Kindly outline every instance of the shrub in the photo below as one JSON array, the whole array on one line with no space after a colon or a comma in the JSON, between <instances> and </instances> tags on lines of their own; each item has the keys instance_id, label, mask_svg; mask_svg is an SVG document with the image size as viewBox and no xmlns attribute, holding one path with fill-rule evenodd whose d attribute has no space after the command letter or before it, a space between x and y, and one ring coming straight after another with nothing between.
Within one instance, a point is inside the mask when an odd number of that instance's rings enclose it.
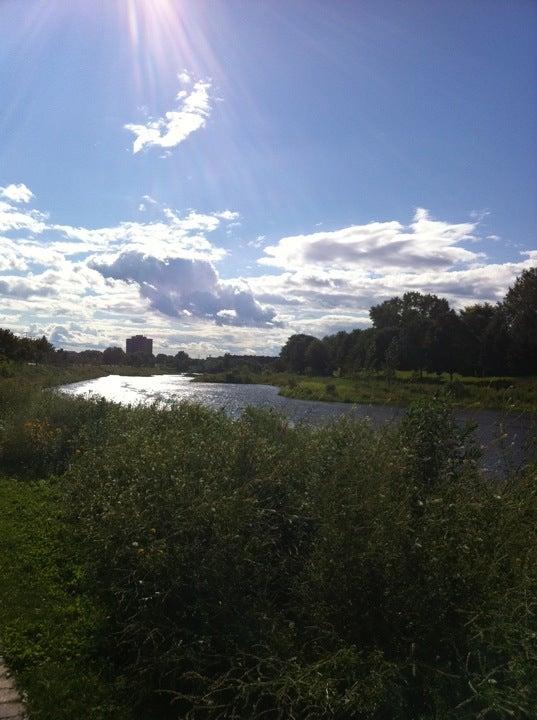
<instances>
[{"instance_id":1,"label":"shrub","mask_svg":"<svg viewBox=\"0 0 537 720\"><path fill-rule=\"evenodd\" d=\"M454 380L454 381L447 383L445 387L447 394L452 396L456 400L464 398L469 396L469 389L463 382L458 380Z\"/></svg>"},{"instance_id":2,"label":"shrub","mask_svg":"<svg viewBox=\"0 0 537 720\"><path fill-rule=\"evenodd\" d=\"M325 386L325 391L328 395L335 396L337 395L337 388L335 384L333 383L327 383Z\"/></svg>"},{"instance_id":3,"label":"shrub","mask_svg":"<svg viewBox=\"0 0 537 720\"><path fill-rule=\"evenodd\" d=\"M64 482L65 502L84 548L91 585L107 601L114 631L109 651L141 702L155 703L156 692L172 699L171 718L358 718L377 719L502 717L507 713L531 715L537 663L535 633L537 492L530 476L500 490L481 478L470 428L458 428L441 400L412 407L401 426L375 430L367 423L344 420L325 427L292 426L276 414L251 409L237 421L198 407L182 405L163 413L154 408L112 409L103 414L87 450L74 458Z\"/></svg>"}]
</instances>

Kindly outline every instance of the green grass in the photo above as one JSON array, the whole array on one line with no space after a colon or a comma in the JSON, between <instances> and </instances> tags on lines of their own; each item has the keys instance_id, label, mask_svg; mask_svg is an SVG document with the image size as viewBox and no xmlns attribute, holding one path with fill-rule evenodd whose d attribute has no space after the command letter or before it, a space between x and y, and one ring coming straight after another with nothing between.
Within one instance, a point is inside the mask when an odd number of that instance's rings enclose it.
<instances>
[{"instance_id":1,"label":"green grass","mask_svg":"<svg viewBox=\"0 0 537 720\"><path fill-rule=\"evenodd\" d=\"M455 375L452 382L447 374L438 376L424 373L421 379L406 371L397 371L395 378L388 380L381 375L358 375L354 377L313 377L283 373L239 373L233 372L198 375L194 379L198 382L225 382L270 384L280 386L280 395L306 400L366 404L381 404L406 406L419 399L432 398L440 394L448 398L453 407L477 409L498 409L508 411L537 411L537 378L480 378Z\"/></svg>"},{"instance_id":2,"label":"green grass","mask_svg":"<svg viewBox=\"0 0 537 720\"><path fill-rule=\"evenodd\" d=\"M114 682L110 676L108 659L101 652L107 624L104 611L84 589L84 571L77 560L71 534L62 517L63 509L59 492L54 482L21 482L15 479L0 478L0 644L8 665L13 669L27 697L31 720L107 720L112 717L125 720L130 717L118 678Z\"/></svg>"},{"instance_id":3,"label":"green grass","mask_svg":"<svg viewBox=\"0 0 537 720\"><path fill-rule=\"evenodd\" d=\"M39 385L20 379L16 395L10 379L0 380L0 578L0 644L27 695L33 720L102 720L106 718L166 720L455 720L533 718L537 698L537 474L532 466L493 483L482 474L472 432L457 427L443 401L425 401L412 405L400 426L375 427L347 419L323 427L295 426L274 413L249 409L240 420L194 405L130 408L42 393Z\"/></svg>"}]
</instances>

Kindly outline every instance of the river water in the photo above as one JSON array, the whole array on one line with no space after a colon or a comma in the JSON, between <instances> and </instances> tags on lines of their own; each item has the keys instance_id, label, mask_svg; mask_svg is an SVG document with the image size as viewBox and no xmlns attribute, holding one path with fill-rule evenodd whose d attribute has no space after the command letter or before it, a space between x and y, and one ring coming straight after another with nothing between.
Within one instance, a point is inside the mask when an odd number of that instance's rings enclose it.
<instances>
[{"instance_id":1,"label":"river water","mask_svg":"<svg viewBox=\"0 0 537 720\"><path fill-rule=\"evenodd\" d=\"M63 386L59 391L72 395L101 398L124 404L150 404L158 401L195 402L216 409L223 409L233 417L238 417L244 408L250 406L271 408L285 415L293 422L323 423L344 416L356 418L367 418L376 425L396 420L402 416L404 409L392 406L378 405L357 405L292 399L278 395L279 388L270 385L207 383L192 382L192 378L182 375L157 375L146 377L136 377L112 375ZM462 423L469 421L477 425L476 436L483 449L483 462L486 469L495 473L502 473L510 464L519 465L534 455L535 448L530 449L530 439L536 435L537 422L535 417L527 414L511 414L490 410L466 410L456 412L457 419Z\"/></svg>"}]
</instances>

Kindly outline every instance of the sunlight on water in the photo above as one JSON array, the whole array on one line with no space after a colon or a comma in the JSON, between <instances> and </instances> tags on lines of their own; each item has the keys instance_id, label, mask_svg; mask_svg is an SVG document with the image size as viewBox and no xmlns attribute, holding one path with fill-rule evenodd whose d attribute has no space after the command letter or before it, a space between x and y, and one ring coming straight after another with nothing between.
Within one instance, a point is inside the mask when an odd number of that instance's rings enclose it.
<instances>
[{"instance_id":1,"label":"sunlight on water","mask_svg":"<svg viewBox=\"0 0 537 720\"><path fill-rule=\"evenodd\" d=\"M347 416L371 420L375 425L399 419L405 410L399 407L378 405L355 405L301 400L283 397L278 394L279 388L270 385L206 383L194 383L192 378L184 375L158 375L147 377L133 377L113 375L64 386L59 390L67 394L105 399L110 401L128 405L190 401L216 409L222 409L233 417L238 417L246 407L252 406L272 409L285 415L292 423L303 422L319 424ZM498 411L479 410L475 411L455 411L460 422L469 421L477 425L476 436L484 451L484 465L490 469L501 469L508 461L518 463L527 455L526 444L532 424L530 416L506 415Z\"/></svg>"}]
</instances>

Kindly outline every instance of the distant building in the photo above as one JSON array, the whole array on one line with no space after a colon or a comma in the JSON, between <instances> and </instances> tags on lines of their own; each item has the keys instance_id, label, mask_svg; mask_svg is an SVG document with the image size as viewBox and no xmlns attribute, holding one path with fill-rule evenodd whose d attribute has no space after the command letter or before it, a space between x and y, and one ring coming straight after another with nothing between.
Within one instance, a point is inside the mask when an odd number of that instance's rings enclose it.
<instances>
[{"instance_id":1,"label":"distant building","mask_svg":"<svg viewBox=\"0 0 537 720\"><path fill-rule=\"evenodd\" d=\"M126 340L126 354L129 355L140 353L146 355L153 355L153 340L142 335L136 335Z\"/></svg>"}]
</instances>

